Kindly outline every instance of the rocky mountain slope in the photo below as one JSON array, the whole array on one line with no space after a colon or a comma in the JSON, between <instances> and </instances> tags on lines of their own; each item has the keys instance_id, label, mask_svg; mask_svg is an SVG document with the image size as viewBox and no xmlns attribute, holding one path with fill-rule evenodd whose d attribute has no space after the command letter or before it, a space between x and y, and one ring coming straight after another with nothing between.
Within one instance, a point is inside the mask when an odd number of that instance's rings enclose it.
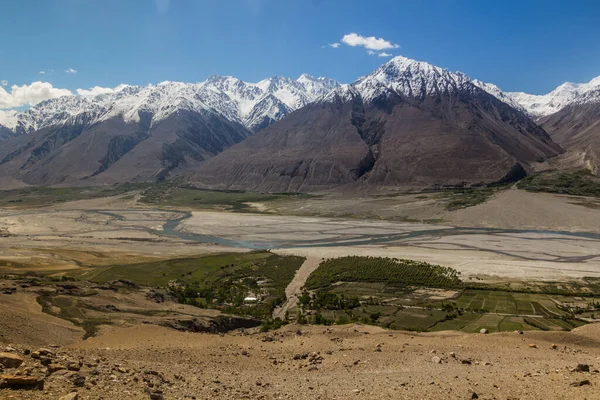
<instances>
[{"instance_id":1,"label":"rocky mountain slope","mask_svg":"<svg viewBox=\"0 0 600 400\"><path fill-rule=\"evenodd\" d=\"M338 86L334 80L303 75L297 80L276 77L264 80L256 84L244 82L236 78L214 76L199 84L164 82L156 86L141 87L121 86L113 92L94 96L68 96L46 101L21 113L7 111L0 113L0 138L6 139L0 148L0 174L12 177L29 184L73 184L83 181L91 183L105 183L152 180L165 178L193 168L222 151Z\"/></svg>"},{"instance_id":2,"label":"rocky mountain slope","mask_svg":"<svg viewBox=\"0 0 600 400\"><path fill-rule=\"evenodd\" d=\"M563 147L567 152L559 158L555 164L560 167L573 168L586 168L596 174L600 173L600 77L596 77L589 82L584 84L567 82L561 85L551 92L545 95L534 95L523 93L501 93L505 96L517 102L552 136L553 140Z\"/></svg>"},{"instance_id":3,"label":"rocky mountain slope","mask_svg":"<svg viewBox=\"0 0 600 400\"><path fill-rule=\"evenodd\" d=\"M529 164L559 154L561 150L542 128L538 127L528 116L482 89L464 74L450 72L430 64L401 57L397 57L351 85L342 85L317 101L291 114L286 118L205 163L192 177L201 184L217 187L271 191L314 191L356 183L384 186L421 186L480 184L514 179L523 175Z\"/></svg>"},{"instance_id":4,"label":"rocky mountain slope","mask_svg":"<svg viewBox=\"0 0 600 400\"><path fill-rule=\"evenodd\" d=\"M587 169L596 175L600 175L600 97L597 102L577 103L571 104L551 115L540 120L540 124L551 134L553 139L568 151L564 154L559 161L560 164L568 168Z\"/></svg>"}]
</instances>

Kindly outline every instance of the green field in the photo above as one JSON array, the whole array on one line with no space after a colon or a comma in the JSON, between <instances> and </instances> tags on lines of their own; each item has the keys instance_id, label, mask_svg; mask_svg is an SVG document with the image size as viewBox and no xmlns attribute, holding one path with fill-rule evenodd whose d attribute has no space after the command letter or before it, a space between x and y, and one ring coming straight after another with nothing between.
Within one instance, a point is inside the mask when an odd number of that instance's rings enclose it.
<instances>
[{"instance_id":1,"label":"green field","mask_svg":"<svg viewBox=\"0 0 600 400\"><path fill-rule=\"evenodd\" d=\"M531 293L514 290L502 290L497 287L465 288L457 273L451 269L412 261L370 257L345 257L323 261L307 280L307 290L300 299L301 307L314 317L311 321L318 323L348 322L355 321L374 324L393 329L424 331L458 330L466 332L478 332L484 328L491 332L523 330L570 330L585 323L576 319L577 305L581 306L580 314L592 314L594 307L600 307L600 302L593 297L570 297L550 293L566 293L587 294L594 290L598 282L594 280L575 283L540 282L532 284ZM446 300L439 300L441 294Z\"/></svg>"},{"instance_id":2,"label":"green field","mask_svg":"<svg viewBox=\"0 0 600 400\"><path fill-rule=\"evenodd\" d=\"M595 176L588 170L573 171L575 172L545 171L529 176L518 183L518 188L521 189L534 192L544 192L564 194L579 196L589 196L600 197L600 177Z\"/></svg>"},{"instance_id":3,"label":"green field","mask_svg":"<svg viewBox=\"0 0 600 400\"><path fill-rule=\"evenodd\" d=\"M158 287L166 287L169 281L177 279L187 283L198 282L206 282L218 279L223 271L229 271L233 268L242 268L249 267L273 255L267 252L253 252L251 253L242 253L224 254L146 262L137 264L117 265L106 268L98 268L96 275L87 277L88 280L101 283L122 279L131 281L140 285Z\"/></svg>"},{"instance_id":4,"label":"green field","mask_svg":"<svg viewBox=\"0 0 600 400\"><path fill-rule=\"evenodd\" d=\"M495 195L500 191L509 188L506 186L497 186L499 187L474 188L454 191L449 193L442 193L437 196L446 201L446 209L449 211L453 211L478 205L484 203Z\"/></svg>"},{"instance_id":5,"label":"green field","mask_svg":"<svg viewBox=\"0 0 600 400\"><path fill-rule=\"evenodd\" d=\"M258 211L250 207L247 203L272 201L293 198L308 198L315 197L307 194L287 193L260 193L240 191L221 191L207 190L195 188L178 181L170 181L154 184L145 189L142 194L141 201L144 203L156 205L162 207L178 207L200 209L217 209L231 211L243 211L252 209L253 212Z\"/></svg>"},{"instance_id":6,"label":"green field","mask_svg":"<svg viewBox=\"0 0 600 400\"><path fill-rule=\"evenodd\" d=\"M231 211L242 211L252 209L247 203L283 200L293 198L306 199L316 197L308 194L288 193L259 193L239 191L224 191L197 189L181 179L174 179L169 181L142 183L129 183L101 186L77 187L30 187L19 189L0 191L0 207L40 207L70 201L91 199L130 194L132 199L135 193L141 193L140 202L161 207L177 207L195 209L215 209Z\"/></svg>"},{"instance_id":7,"label":"green field","mask_svg":"<svg viewBox=\"0 0 600 400\"><path fill-rule=\"evenodd\" d=\"M37 187L31 187L20 189L8 190L0 191L0 207L36 207L77 200L82 200L120 195L137 190L145 189L147 184L121 184L108 186L69 188Z\"/></svg>"}]
</instances>

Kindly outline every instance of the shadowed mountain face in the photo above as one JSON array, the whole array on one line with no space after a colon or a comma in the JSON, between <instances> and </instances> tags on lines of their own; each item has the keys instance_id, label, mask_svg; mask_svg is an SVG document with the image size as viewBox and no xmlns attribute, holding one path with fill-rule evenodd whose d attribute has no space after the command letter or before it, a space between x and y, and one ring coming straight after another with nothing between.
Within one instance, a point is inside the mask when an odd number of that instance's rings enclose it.
<instances>
[{"instance_id":1,"label":"shadowed mountain face","mask_svg":"<svg viewBox=\"0 0 600 400\"><path fill-rule=\"evenodd\" d=\"M453 74L431 65L399 57L350 86L343 86L318 101L299 110L254 136L220 154L199 168L191 178L202 185L222 188L270 191L317 191L344 185L368 185L376 187L410 186L425 187L444 185L476 184L509 181L522 177L531 163L559 154L561 150L546 133L525 115L476 86L463 74Z\"/></svg>"},{"instance_id":2,"label":"shadowed mountain face","mask_svg":"<svg viewBox=\"0 0 600 400\"><path fill-rule=\"evenodd\" d=\"M568 167L581 168L586 168L592 171L596 175L600 174L600 102L592 103L572 104L553 114L541 120L540 123L551 135L554 140L568 151L562 159Z\"/></svg>"},{"instance_id":3,"label":"shadowed mountain face","mask_svg":"<svg viewBox=\"0 0 600 400\"><path fill-rule=\"evenodd\" d=\"M140 112L138 122L129 122L117 117L89 125L83 116L68 124L50 127L5 141L0 149L0 173L10 175L26 183L36 185L73 184L80 182L99 183L130 182L163 179L195 167L200 163L247 137L251 132L241 125L227 120L215 113L205 112L179 111L155 124L151 124L152 114Z\"/></svg>"}]
</instances>

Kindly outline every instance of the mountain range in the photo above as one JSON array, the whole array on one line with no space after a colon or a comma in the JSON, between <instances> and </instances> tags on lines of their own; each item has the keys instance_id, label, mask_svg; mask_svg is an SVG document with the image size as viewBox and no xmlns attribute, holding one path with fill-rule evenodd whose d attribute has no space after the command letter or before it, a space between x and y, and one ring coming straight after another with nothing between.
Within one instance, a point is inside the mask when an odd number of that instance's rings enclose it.
<instances>
[{"instance_id":1,"label":"mountain range","mask_svg":"<svg viewBox=\"0 0 600 400\"><path fill-rule=\"evenodd\" d=\"M565 83L549 94L540 96L503 91L496 86L423 62L398 56L351 84L341 84L331 79L303 75L297 79L274 77L253 84L231 77L213 76L201 83L166 82L148 86L120 86L107 93L94 96L67 96L45 101L23 112L0 110L0 181L34 185L98 184L157 180L182 175L202 186L217 188L274 191L315 191L360 185L371 187L476 185L515 180L529 173L536 162L556 157L568 160L571 167L586 167L597 173L599 163L600 77L586 84Z\"/></svg>"}]
</instances>

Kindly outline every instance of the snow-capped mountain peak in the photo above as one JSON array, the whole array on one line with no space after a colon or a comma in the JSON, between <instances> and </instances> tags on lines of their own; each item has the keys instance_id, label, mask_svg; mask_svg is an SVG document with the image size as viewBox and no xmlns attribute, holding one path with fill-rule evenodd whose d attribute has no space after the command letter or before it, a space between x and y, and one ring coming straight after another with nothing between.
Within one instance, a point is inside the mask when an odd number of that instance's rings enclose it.
<instances>
[{"instance_id":1,"label":"snow-capped mountain peak","mask_svg":"<svg viewBox=\"0 0 600 400\"><path fill-rule=\"evenodd\" d=\"M451 92L463 88L466 83L470 81L468 77L461 73L454 73L426 62L418 61L402 56L397 56L380 67L370 74L359 79L353 84L359 91L365 100L370 100L380 95L382 91L387 90L409 97L422 99L427 96L438 95Z\"/></svg>"}]
</instances>

